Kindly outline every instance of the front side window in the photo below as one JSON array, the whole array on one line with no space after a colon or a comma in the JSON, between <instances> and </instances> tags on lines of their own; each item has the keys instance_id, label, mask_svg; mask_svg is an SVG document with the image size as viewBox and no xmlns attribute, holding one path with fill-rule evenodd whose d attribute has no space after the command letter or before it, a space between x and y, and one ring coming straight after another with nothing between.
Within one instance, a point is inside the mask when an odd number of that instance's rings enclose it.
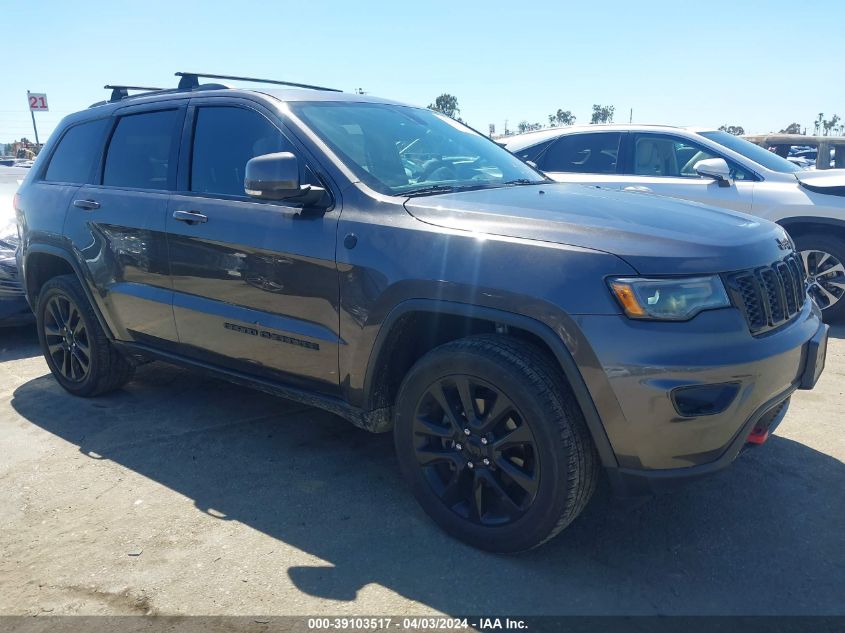
<instances>
[{"instance_id":1,"label":"front side window","mask_svg":"<svg viewBox=\"0 0 845 633\"><path fill-rule=\"evenodd\" d=\"M91 177L95 161L98 160L109 119L100 119L77 125L71 128L64 134L51 158L44 177L45 181L81 184L87 184Z\"/></svg>"},{"instance_id":2,"label":"front side window","mask_svg":"<svg viewBox=\"0 0 845 633\"><path fill-rule=\"evenodd\" d=\"M190 190L196 192L238 196L244 196L244 179L246 163L253 157L271 153L295 151L290 143L275 126L257 112L239 107L200 107L197 111L193 141ZM303 181L309 180L301 177Z\"/></svg>"},{"instance_id":3,"label":"front side window","mask_svg":"<svg viewBox=\"0 0 845 633\"><path fill-rule=\"evenodd\" d=\"M615 132L595 132L597 133L569 134L560 137L538 160L539 167L545 171L551 172L606 174L615 174L617 170L617 162L621 137L621 133Z\"/></svg>"},{"instance_id":4,"label":"front side window","mask_svg":"<svg viewBox=\"0 0 845 633\"><path fill-rule=\"evenodd\" d=\"M174 145L178 141L180 130L181 110L166 110L124 116L119 119L108 148L103 177L103 184L111 186L158 190L168 190L171 179L172 166L171 161Z\"/></svg>"},{"instance_id":5,"label":"front side window","mask_svg":"<svg viewBox=\"0 0 845 633\"><path fill-rule=\"evenodd\" d=\"M652 134L635 134L633 144L633 174L641 176L655 176L696 179L701 177L695 170L695 165L702 160L723 157L700 145L680 137ZM727 161L731 171L731 177L737 180L753 180L754 176L732 161Z\"/></svg>"},{"instance_id":6,"label":"front side window","mask_svg":"<svg viewBox=\"0 0 845 633\"><path fill-rule=\"evenodd\" d=\"M458 122L429 110L379 103L302 102L291 104L291 108L332 150L359 179L378 192L390 195L426 195L461 189L475 189L523 184L543 181L543 176L497 144Z\"/></svg>"}]
</instances>

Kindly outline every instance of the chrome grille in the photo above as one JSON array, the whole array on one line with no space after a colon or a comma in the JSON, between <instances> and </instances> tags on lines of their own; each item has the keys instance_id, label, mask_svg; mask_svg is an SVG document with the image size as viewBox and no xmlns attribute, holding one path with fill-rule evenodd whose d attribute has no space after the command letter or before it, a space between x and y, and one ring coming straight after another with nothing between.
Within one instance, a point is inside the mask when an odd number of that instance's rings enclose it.
<instances>
[{"instance_id":1,"label":"chrome grille","mask_svg":"<svg viewBox=\"0 0 845 633\"><path fill-rule=\"evenodd\" d=\"M785 324L798 314L807 300L806 287L806 275L799 257L793 254L769 266L731 273L725 276L726 285L733 302L745 316L750 331L754 334L761 334Z\"/></svg>"}]
</instances>

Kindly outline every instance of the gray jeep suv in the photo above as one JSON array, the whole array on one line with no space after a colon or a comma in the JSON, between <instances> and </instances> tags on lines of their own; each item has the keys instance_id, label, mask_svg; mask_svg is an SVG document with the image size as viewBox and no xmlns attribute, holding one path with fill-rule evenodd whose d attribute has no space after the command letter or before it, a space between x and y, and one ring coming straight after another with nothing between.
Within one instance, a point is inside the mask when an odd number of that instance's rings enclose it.
<instances>
[{"instance_id":1,"label":"gray jeep suv","mask_svg":"<svg viewBox=\"0 0 845 633\"><path fill-rule=\"evenodd\" d=\"M665 484L724 468L749 444L762 443L783 417L794 389L812 389L823 367L828 332L807 292L803 267L782 227L755 217L672 200L554 183L489 139L434 111L312 86L281 90L238 90L183 72L179 88L133 95L116 87L111 99L65 118L51 138L15 198L21 243L16 255L28 299L36 314L43 354L57 381L71 394L94 397L126 384L138 363L162 359L326 409L373 433L393 430L400 469L427 513L449 533L482 549L517 552L539 545L567 526L584 508L603 472L620 495L641 496Z\"/></svg>"}]
</instances>

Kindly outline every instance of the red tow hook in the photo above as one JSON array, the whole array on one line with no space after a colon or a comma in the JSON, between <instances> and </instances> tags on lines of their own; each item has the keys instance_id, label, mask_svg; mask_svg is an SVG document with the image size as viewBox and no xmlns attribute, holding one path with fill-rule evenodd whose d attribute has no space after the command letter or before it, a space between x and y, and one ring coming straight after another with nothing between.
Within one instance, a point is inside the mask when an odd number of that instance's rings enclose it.
<instances>
[{"instance_id":1,"label":"red tow hook","mask_svg":"<svg viewBox=\"0 0 845 633\"><path fill-rule=\"evenodd\" d=\"M748 436L746 441L749 443L758 444L762 444L768 439L769 435L768 429L762 428L754 428Z\"/></svg>"}]
</instances>

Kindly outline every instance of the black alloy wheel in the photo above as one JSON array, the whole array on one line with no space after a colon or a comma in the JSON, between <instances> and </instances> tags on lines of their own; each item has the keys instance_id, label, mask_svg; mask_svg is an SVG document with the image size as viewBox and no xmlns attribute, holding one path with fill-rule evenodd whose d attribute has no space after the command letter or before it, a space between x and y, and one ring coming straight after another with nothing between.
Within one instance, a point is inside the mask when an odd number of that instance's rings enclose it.
<instances>
[{"instance_id":1,"label":"black alloy wheel","mask_svg":"<svg viewBox=\"0 0 845 633\"><path fill-rule=\"evenodd\" d=\"M442 378L430 386L418 403L414 420L417 461L433 491L449 509L471 522L484 525L504 525L522 517L536 498L540 476L540 464L534 435L509 397L490 383L475 377L456 375Z\"/></svg>"},{"instance_id":2,"label":"black alloy wheel","mask_svg":"<svg viewBox=\"0 0 845 633\"><path fill-rule=\"evenodd\" d=\"M66 390L74 395L88 397L103 394L119 388L131 379L135 365L127 358L123 356L107 336L78 278L74 275L61 275L48 280L39 291L35 307L40 345L46 361L57 382Z\"/></svg>"},{"instance_id":3,"label":"black alloy wheel","mask_svg":"<svg viewBox=\"0 0 845 633\"><path fill-rule=\"evenodd\" d=\"M424 354L405 375L396 400L394 438L399 468L425 512L447 533L473 546L493 552L518 552L536 547L559 533L581 513L595 489L601 466L586 421L559 364L551 354L528 341L505 335L481 334L446 343Z\"/></svg>"},{"instance_id":4,"label":"black alloy wheel","mask_svg":"<svg viewBox=\"0 0 845 633\"><path fill-rule=\"evenodd\" d=\"M78 383L84 381L91 371L91 350L88 332L78 306L68 296L53 295L46 304L43 328L47 349L56 368L66 380Z\"/></svg>"}]
</instances>

